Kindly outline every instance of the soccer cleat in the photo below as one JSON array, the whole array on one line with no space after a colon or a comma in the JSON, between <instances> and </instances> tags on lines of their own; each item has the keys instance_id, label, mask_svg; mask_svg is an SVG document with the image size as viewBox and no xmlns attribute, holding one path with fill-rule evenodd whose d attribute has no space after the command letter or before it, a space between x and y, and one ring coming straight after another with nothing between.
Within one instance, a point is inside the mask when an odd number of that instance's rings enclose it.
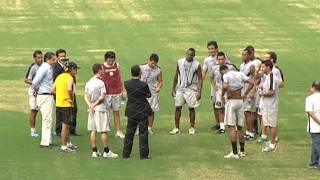
<instances>
[{"instance_id":1,"label":"soccer cleat","mask_svg":"<svg viewBox=\"0 0 320 180\"><path fill-rule=\"evenodd\" d=\"M174 128L171 132L170 130L170 134L175 135L176 134L180 134L180 130L178 128Z\"/></svg>"},{"instance_id":2,"label":"soccer cleat","mask_svg":"<svg viewBox=\"0 0 320 180\"><path fill-rule=\"evenodd\" d=\"M75 150L79 149L77 148L79 147L71 143L69 143L68 142L67 147L71 149Z\"/></svg>"},{"instance_id":3,"label":"soccer cleat","mask_svg":"<svg viewBox=\"0 0 320 180\"><path fill-rule=\"evenodd\" d=\"M153 133L155 132L153 132L151 127L148 127L148 133L151 135L155 134Z\"/></svg>"},{"instance_id":4,"label":"soccer cleat","mask_svg":"<svg viewBox=\"0 0 320 180\"><path fill-rule=\"evenodd\" d=\"M230 153L224 156L224 158L229 159L239 159L239 155L237 154L233 154L233 152L230 152Z\"/></svg>"},{"instance_id":5,"label":"soccer cleat","mask_svg":"<svg viewBox=\"0 0 320 180\"><path fill-rule=\"evenodd\" d=\"M118 154L113 153L110 149L108 153L104 152L103 155L104 158L118 158Z\"/></svg>"},{"instance_id":6,"label":"soccer cleat","mask_svg":"<svg viewBox=\"0 0 320 180\"><path fill-rule=\"evenodd\" d=\"M139 129L138 126L135 132L135 136L138 136L139 134Z\"/></svg>"},{"instance_id":7,"label":"soccer cleat","mask_svg":"<svg viewBox=\"0 0 320 180\"><path fill-rule=\"evenodd\" d=\"M265 139L260 136L257 140L258 143L262 143L267 141L267 139Z\"/></svg>"},{"instance_id":8,"label":"soccer cleat","mask_svg":"<svg viewBox=\"0 0 320 180\"><path fill-rule=\"evenodd\" d=\"M217 132L217 134L224 134L225 132L225 130L223 129L219 129Z\"/></svg>"},{"instance_id":9,"label":"soccer cleat","mask_svg":"<svg viewBox=\"0 0 320 180\"><path fill-rule=\"evenodd\" d=\"M195 129L192 127L190 127L189 130L189 135L194 135L195 133Z\"/></svg>"},{"instance_id":10,"label":"soccer cleat","mask_svg":"<svg viewBox=\"0 0 320 180\"><path fill-rule=\"evenodd\" d=\"M101 156L101 154L98 150L97 152L92 152L92 157L94 158L98 158L96 157Z\"/></svg>"},{"instance_id":11,"label":"soccer cleat","mask_svg":"<svg viewBox=\"0 0 320 180\"><path fill-rule=\"evenodd\" d=\"M31 131L31 137L39 137L39 134L35 131Z\"/></svg>"},{"instance_id":12,"label":"soccer cleat","mask_svg":"<svg viewBox=\"0 0 320 180\"><path fill-rule=\"evenodd\" d=\"M263 149L262 147L262 152L275 152L276 151L276 147L278 146L273 147L275 148L270 147L270 145L265 146Z\"/></svg>"},{"instance_id":13,"label":"soccer cleat","mask_svg":"<svg viewBox=\"0 0 320 180\"><path fill-rule=\"evenodd\" d=\"M220 125L215 125L210 128L212 130L219 130L220 129Z\"/></svg>"},{"instance_id":14,"label":"soccer cleat","mask_svg":"<svg viewBox=\"0 0 320 180\"><path fill-rule=\"evenodd\" d=\"M246 153L244 152L240 152L239 155L241 157L245 157L246 155Z\"/></svg>"},{"instance_id":15,"label":"soccer cleat","mask_svg":"<svg viewBox=\"0 0 320 180\"><path fill-rule=\"evenodd\" d=\"M117 131L115 135L115 137L120 137L118 138L124 139L125 137L125 136L122 131Z\"/></svg>"},{"instance_id":16,"label":"soccer cleat","mask_svg":"<svg viewBox=\"0 0 320 180\"><path fill-rule=\"evenodd\" d=\"M76 153L76 150L74 149L72 149L68 147L65 149L60 148L62 149L60 149L62 153Z\"/></svg>"},{"instance_id":17,"label":"soccer cleat","mask_svg":"<svg viewBox=\"0 0 320 180\"><path fill-rule=\"evenodd\" d=\"M249 135L244 135L246 141L253 141L254 139L254 137Z\"/></svg>"}]
</instances>

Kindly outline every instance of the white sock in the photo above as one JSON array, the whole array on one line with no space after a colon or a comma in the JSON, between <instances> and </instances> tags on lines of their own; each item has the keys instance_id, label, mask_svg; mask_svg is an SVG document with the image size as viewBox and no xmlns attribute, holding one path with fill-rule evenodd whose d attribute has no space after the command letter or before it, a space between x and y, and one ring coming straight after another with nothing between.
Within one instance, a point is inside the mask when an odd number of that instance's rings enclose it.
<instances>
[{"instance_id":1,"label":"white sock","mask_svg":"<svg viewBox=\"0 0 320 180\"><path fill-rule=\"evenodd\" d=\"M270 145L270 148L274 149L275 148L275 144L270 143L269 147Z\"/></svg>"},{"instance_id":2,"label":"white sock","mask_svg":"<svg viewBox=\"0 0 320 180\"><path fill-rule=\"evenodd\" d=\"M224 123L220 123L220 129L226 130L225 129Z\"/></svg>"},{"instance_id":3,"label":"white sock","mask_svg":"<svg viewBox=\"0 0 320 180\"><path fill-rule=\"evenodd\" d=\"M67 149L67 145L62 145L61 148L62 150L66 150Z\"/></svg>"},{"instance_id":4,"label":"white sock","mask_svg":"<svg viewBox=\"0 0 320 180\"><path fill-rule=\"evenodd\" d=\"M153 129L149 126L148 126L148 130Z\"/></svg>"},{"instance_id":5,"label":"white sock","mask_svg":"<svg viewBox=\"0 0 320 180\"><path fill-rule=\"evenodd\" d=\"M278 141L278 136L276 136L275 139L275 141Z\"/></svg>"},{"instance_id":6,"label":"white sock","mask_svg":"<svg viewBox=\"0 0 320 180\"><path fill-rule=\"evenodd\" d=\"M36 132L36 129L34 128L30 128L31 130L31 132Z\"/></svg>"},{"instance_id":7,"label":"white sock","mask_svg":"<svg viewBox=\"0 0 320 180\"><path fill-rule=\"evenodd\" d=\"M250 132L246 130L245 134L248 135L249 135Z\"/></svg>"},{"instance_id":8,"label":"white sock","mask_svg":"<svg viewBox=\"0 0 320 180\"><path fill-rule=\"evenodd\" d=\"M262 139L267 139L267 135L263 134L261 136Z\"/></svg>"},{"instance_id":9,"label":"white sock","mask_svg":"<svg viewBox=\"0 0 320 180\"><path fill-rule=\"evenodd\" d=\"M250 132L248 133L250 137L254 137L254 133L252 132Z\"/></svg>"}]
</instances>

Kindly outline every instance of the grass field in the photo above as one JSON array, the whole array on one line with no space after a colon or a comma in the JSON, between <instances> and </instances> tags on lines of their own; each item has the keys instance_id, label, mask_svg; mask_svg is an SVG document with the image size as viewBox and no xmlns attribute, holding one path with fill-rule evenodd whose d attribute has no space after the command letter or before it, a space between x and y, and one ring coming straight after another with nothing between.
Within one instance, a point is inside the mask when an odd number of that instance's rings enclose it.
<instances>
[{"instance_id":1,"label":"grass field","mask_svg":"<svg viewBox=\"0 0 320 180\"><path fill-rule=\"evenodd\" d=\"M304 100L312 80L319 79L320 35L320 0L314 0L181 0L57 0L53 1L17 0L1 0L0 5L0 169L0 179L260 179L319 179L320 172L307 169L309 158L310 141L306 129L306 117L304 111ZM197 48L197 58L202 62L207 53L206 44L208 40L217 40L222 50L226 51L233 61L239 66L241 49L250 44L256 47L258 55L262 56L267 50L275 50L279 56L279 65L285 73L286 87L281 90L279 117L279 130L280 144L276 153L266 154L261 153L261 145L251 142L246 143L247 157L237 161L224 159L223 155L230 150L228 135L218 135L208 130L212 124L212 113L209 97L209 83L206 79L200 108L197 109L196 135L192 136L187 135L188 124L187 111L184 111L181 123L182 135L170 137L169 132L173 126L174 104L170 94L175 64L178 59L184 56L186 48L193 47ZM150 137L151 161L139 161L137 143L134 144L134 151L130 160L117 159L113 160L95 159L90 158L89 133L86 129L86 108L83 98L84 83L91 77L91 65L96 62L102 62L104 53L108 49L115 50L123 71L124 80L129 78L129 67L133 64L144 63L152 51L160 54L160 65L164 73L165 85L161 95L161 112L156 114L155 135ZM78 127L83 136L72 139L81 148L77 154L59 154L58 146L50 150L39 149L39 140L29 137L27 91L27 87L23 82L26 68L32 61L32 52L36 49L47 51L54 51L58 48L65 48L68 52L68 56L76 61L82 68L79 72L77 92L79 101ZM121 153L123 141L115 138L112 130L110 137L110 147L117 153ZM37 129L40 130L41 119L38 115ZM57 145L61 141L55 137L54 141ZM124 116L122 123L124 128L126 123Z\"/></svg>"}]
</instances>

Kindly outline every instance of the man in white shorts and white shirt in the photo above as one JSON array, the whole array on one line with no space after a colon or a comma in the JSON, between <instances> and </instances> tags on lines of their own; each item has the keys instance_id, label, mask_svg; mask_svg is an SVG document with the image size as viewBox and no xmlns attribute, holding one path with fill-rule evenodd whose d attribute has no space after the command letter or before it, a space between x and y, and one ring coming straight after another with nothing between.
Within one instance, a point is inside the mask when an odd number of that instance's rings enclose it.
<instances>
[{"instance_id":1,"label":"man in white shorts and white shirt","mask_svg":"<svg viewBox=\"0 0 320 180\"><path fill-rule=\"evenodd\" d=\"M309 168L316 169L320 169L320 163L319 165L320 159L320 81L314 81L311 86L310 90L312 94L307 97L305 103L305 112L307 113L308 117L308 121L307 132L310 133L311 138L312 142L311 151L311 156L309 166Z\"/></svg>"},{"instance_id":2,"label":"man in white shorts and white shirt","mask_svg":"<svg viewBox=\"0 0 320 180\"><path fill-rule=\"evenodd\" d=\"M210 41L207 43L207 47L209 56L205 58L203 63L202 70L202 80L204 81L208 72L209 76L212 75L212 68L213 68L219 64L217 58L217 54L219 50L218 45L219 44L215 41ZM210 94L212 102L214 113L215 123L212 127L211 130L218 130L220 129L219 124L218 110L215 107L215 96L216 94L214 90L211 85L211 87ZM230 61L227 55L225 55L227 64L228 63L230 63ZM210 84L212 84L212 80L210 77Z\"/></svg>"},{"instance_id":3,"label":"man in white shorts and white shirt","mask_svg":"<svg viewBox=\"0 0 320 180\"><path fill-rule=\"evenodd\" d=\"M220 70L220 66L222 65L226 65L227 66L229 70L235 71L239 71L237 67L233 64L227 63L226 60L226 56L224 52L220 51L217 54L217 56L219 64L213 67L212 69L212 73L211 77L212 87L210 88L214 89L215 93L215 100L214 105L217 110L218 110L219 118L219 128L217 132L219 134L225 133L225 127L224 123L225 109L224 98L226 98L222 96L222 75Z\"/></svg>"},{"instance_id":4,"label":"man in white shorts and white shirt","mask_svg":"<svg viewBox=\"0 0 320 180\"><path fill-rule=\"evenodd\" d=\"M230 132L232 148L232 152L224 156L224 158L233 159L238 159L240 154L240 158L245 156L245 139L243 131L244 121L244 109L243 104L244 106L243 99L248 96L251 89L247 89L243 94L242 89L245 83L251 84L252 86L254 82L242 72L230 71L226 65L221 65L220 70L223 75L223 88L222 95L227 94L227 101L225 105L225 123L228 127ZM237 139L239 139L240 149L240 153L238 156Z\"/></svg>"},{"instance_id":5,"label":"man in white shorts and white shirt","mask_svg":"<svg viewBox=\"0 0 320 180\"><path fill-rule=\"evenodd\" d=\"M264 127L269 127L270 129L270 143L267 143L265 147L263 147L262 151L265 152L274 152L276 149L276 138L277 134L278 116L279 92L279 82L272 72L273 65L271 61L267 60L262 63L261 68L261 69L264 73L263 79L261 84L259 85L260 93L261 98L259 106L261 115L262 115L262 122Z\"/></svg>"},{"instance_id":6,"label":"man in white shorts and white shirt","mask_svg":"<svg viewBox=\"0 0 320 180\"><path fill-rule=\"evenodd\" d=\"M158 65L159 57L156 53L152 53L149 58L148 63L140 66L141 72L141 78L140 80L147 83L149 87L151 93L151 97L147 99L153 112L152 113L153 115L148 117L148 133L150 134L154 134L153 130L152 132L152 128L154 121L154 114L155 112L159 112L160 108L159 107L159 92L163 85L162 71Z\"/></svg>"},{"instance_id":7,"label":"man in white shorts and white shirt","mask_svg":"<svg viewBox=\"0 0 320 180\"><path fill-rule=\"evenodd\" d=\"M93 64L92 68L94 75L85 85L85 100L89 108L88 111L89 115L88 116L88 129L91 133L90 138L92 150L92 157L94 158L99 157L100 153L97 147L96 141L97 133L101 133L101 139L104 149L103 153L103 157L108 158L115 158L119 156L110 150L109 151L108 142L108 133L110 130L110 120L109 113L106 106L105 98L106 94L106 90L105 85L102 79L104 71L102 64Z\"/></svg>"},{"instance_id":8,"label":"man in white shorts and white shirt","mask_svg":"<svg viewBox=\"0 0 320 180\"><path fill-rule=\"evenodd\" d=\"M173 82L172 92L172 96L175 97L175 128L169 134L179 134L180 132L179 126L180 122L181 112L183 104L187 104L189 111L190 124L189 133L191 135L195 134L195 128L194 130L195 120L195 108L199 106L199 102L197 102L201 99L202 83L202 78L201 67L199 63L195 58L195 48L189 48L186 53L186 57L181 59L178 61L176 70Z\"/></svg>"},{"instance_id":9,"label":"man in white shorts and white shirt","mask_svg":"<svg viewBox=\"0 0 320 180\"><path fill-rule=\"evenodd\" d=\"M38 137L39 135L36 130L35 123L36 125L36 116L38 111L38 107L36 101L36 92L31 88L32 82L36 74L36 73L42 62L43 53L39 50L35 50L33 54L34 62L29 66L25 79L25 83L31 86L29 87L28 91L28 95L30 110L29 118L30 122L31 137Z\"/></svg>"}]
</instances>

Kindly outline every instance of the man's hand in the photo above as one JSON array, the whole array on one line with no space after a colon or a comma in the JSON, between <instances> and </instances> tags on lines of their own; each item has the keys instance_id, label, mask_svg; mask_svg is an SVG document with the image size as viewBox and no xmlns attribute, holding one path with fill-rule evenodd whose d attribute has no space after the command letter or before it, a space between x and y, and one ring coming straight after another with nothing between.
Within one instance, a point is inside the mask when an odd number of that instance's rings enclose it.
<instances>
[{"instance_id":1,"label":"man's hand","mask_svg":"<svg viewBox=\"0 0 320 180\"><path fill-rule=\"evenodd\" d=\"M156 93L159 93L160 91L160 87L157 87L156 89Z\"/></svg>"},{"instance_id":2,"label":"man's hand","mask_svg":"<svg viewBox=\"0 0 320 180\"><path fill-rule=\"evenodd\" d=\"M176 91L174 90L173 89L171 93L172 97L176 97Z\"/></svg>"},{"instance_id":3,"label":"man's hand","mask_svg":"<svg viewBox=\"0 0 320 180\"><path fill-rule=\"evenodd\" d=\"M199 101L201 98L201 94L199 93L197 93L197 100Z\"/></svg>"},{"instance_id":4,"label":"man's hand","mask_svg":"<svg viewBox=\"0 0 320 180\"><path fill-rule=\"evenodd\" d=\"M90 112L95 112L94 107L93 103L92 105L91 103L88 110Z\"/></svg>"}]
</instances>

